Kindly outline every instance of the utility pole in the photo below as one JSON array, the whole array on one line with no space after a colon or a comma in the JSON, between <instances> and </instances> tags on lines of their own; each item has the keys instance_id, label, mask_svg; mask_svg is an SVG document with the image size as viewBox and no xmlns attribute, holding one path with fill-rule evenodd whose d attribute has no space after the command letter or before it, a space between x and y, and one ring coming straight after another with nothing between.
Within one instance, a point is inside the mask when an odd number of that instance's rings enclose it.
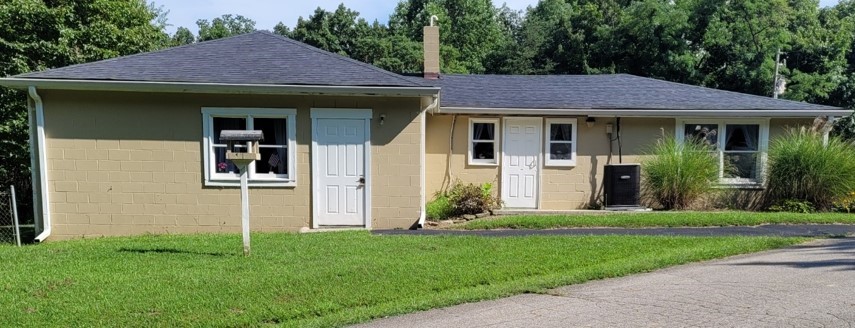
<instances>
[{"instance_id":1,"label":"utility pole","mask_svg":"<svg viewBox=\"0 0 855 328\"><path fill-rule=\"evenodd\" d=\"M783 87L779 71L781 64L780 60L781 52L779 47L776 54L775 64L775 68L773 84L773 98L777 99L780 93L783 93Z\"/></svg>"}]
</instances>

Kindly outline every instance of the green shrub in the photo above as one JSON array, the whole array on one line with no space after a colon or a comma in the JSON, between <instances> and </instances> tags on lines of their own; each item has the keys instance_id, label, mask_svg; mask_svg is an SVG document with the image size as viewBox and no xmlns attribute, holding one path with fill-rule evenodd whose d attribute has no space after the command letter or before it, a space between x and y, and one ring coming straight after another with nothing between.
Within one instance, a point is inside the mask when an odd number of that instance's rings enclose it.
<instances>
[{"instance_id":1,"label":"green shrub","mask_svg":"<svg viewBox=\"0 0 855 328\"><path fill-rule=\"evenodd\" d=\"M785 135L776 139L771 143L768 154L767 188L765 198L767 205L778 205L787 200L810 202L819 210L830 210L834 202L847 196L855 185L855 149L852 144L843 141L836 137L830 137L825 145L822 135L817 128L812 129L803 128L791 130Z\"/></svg>"},{"instance_id":2,"label":"green shrub","mask_svg":"<svg viewBox=\"0 0 855 328\"><path fill-rule=\"evenodd\" d=\"M489 183L480 185L457 183L448 194L448 199L453 210L454 215L477 214L489 211L498 207L500 201L492 194L492 184Z\"/></svg>"},{"instance_id":3,"label":"green shrub","mask_svg":"<svg viewBox=\"0 0 855 328\"><path fill-rule=\"evenodd\" d=\"M427 202L426 209L427 219L435 221L444 220L454 215L454 210L451 204L447 195L438 192L433 201Z\"/></svg>"},{"instance_id":4,"label":"green shrub","mask_svg":"<svg viewBox=\"0 0 855 328\"><path fill-rule=\"evenodd\" d=\"M782 212L801 213L806 214L814 212L815 208L813 204L807 201L793 200L788 199L781 202L775 205L769 206L769 211L776 212Z\"/></svg>"},{"instance_id":5,"label":"green shrub","mask_svg":"<svg viewBox=\"0 0 855 328\"><path fill-rule=\"evenodd\" d=\"M643 194L646 198L656 202L666 209L684 209L704 194L710 191L719 174L719 165L716 157L707 146L694 142L679 143L674 137L665 136L648 150L647 154L651 156L642 161Z\"/></svg>"},{"instance_id":6,"label":"green shrub","mask_svg":"<svg viewBox=\"0 0 855 328\"><path fill-rule=\"evenodd\" d=\"M855 191L853 191L835 201L833 204L833 210L837 212L855 213Z\"/></svg>"}]
</instances>

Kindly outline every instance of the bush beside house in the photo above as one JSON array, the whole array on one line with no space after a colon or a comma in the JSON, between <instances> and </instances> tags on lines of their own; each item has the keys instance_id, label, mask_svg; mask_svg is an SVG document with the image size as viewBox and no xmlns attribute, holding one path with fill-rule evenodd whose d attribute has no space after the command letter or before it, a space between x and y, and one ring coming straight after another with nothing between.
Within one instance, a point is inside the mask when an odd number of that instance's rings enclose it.
<instances>
[{"instance_id":1,"label":"bush beside house","mask_svg":"<svg viewBox=\"0 0 855 328\"><path fill-rule=\"evenodd\" d=\"M647 153L652 156L642 161L642 171L643 193L648 202L655 203L668 210L675 209L685 209L711 190L718 176L718 164L716 159L705 145L695 142L680 143L674 137L666 136L655 143Z\"/></svg>"},{"instance_id":2,"label":"bush beside house","mask_svg":"<svg viewBox=\"0 0 855 328\"><path fill-rule=\"evenodd\" d=\"M442 193L437 193L434 199L427 204L427 219L436 221L443 220L457 216L470 215L474 215L491 211L499 207L500 201L493 193L493 189L492 184L486 183L481 185L457 183L448 192Z\"/></svg>"},{"instance_id":3,"label":"bush beside house","mask_svg":"<svg viewBox=\"0 0 855 328\"><path fill-rule=\"evenodd\" d=\"M764 210L784 212L808 213L817 211L855 212L855 143L834 135L825 140L824 135L829 126L822 121L813 126L791 129L787 134L772 141L768 151L765 189L761 191L714 188L718 177L718 160L704 145L693 142L681 143L673 138L666 136L651 147L648 158L642 162L643 193L649 205L667 210L695 207L741 210Z\"/></svg>"},{"instance_id":4,"label":"bush beside house","mask_svg":"<svg viewBox=\"0 0 855 328\"><path fill-rule=\"evenodd\" d=\"M768 159L767 189L765 195L765 203L772 209L795 209L799 211L812 210L828 211L833 209L836 202L840 202L851 196L855 188L855 146L833 135L825 141L819 127L794 129L786 135L773 141L769 148Z\"/></svg>"}]
</instances>

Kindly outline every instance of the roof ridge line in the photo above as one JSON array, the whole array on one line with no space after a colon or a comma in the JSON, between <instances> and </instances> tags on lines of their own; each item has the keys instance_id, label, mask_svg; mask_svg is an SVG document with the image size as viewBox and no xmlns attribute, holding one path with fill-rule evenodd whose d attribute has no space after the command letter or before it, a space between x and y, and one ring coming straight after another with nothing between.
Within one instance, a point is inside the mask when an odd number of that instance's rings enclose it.
<instances>
[{"instance_id":1,"label":"roof ridge line","mask_svg":"<svg viewBox=\"0 0 855 328\"><path fill-rule=\"evenodd\" d=\"M266 35L280 39L312 51L329 56L336 59L355 64L374 70L406 82L411 85L416 86L426 86L414 82L397 73L391 72L373 65L356 60L345 56L321 49L293 39L268 31L258 31Z\"/></svg>"}]
</instances>

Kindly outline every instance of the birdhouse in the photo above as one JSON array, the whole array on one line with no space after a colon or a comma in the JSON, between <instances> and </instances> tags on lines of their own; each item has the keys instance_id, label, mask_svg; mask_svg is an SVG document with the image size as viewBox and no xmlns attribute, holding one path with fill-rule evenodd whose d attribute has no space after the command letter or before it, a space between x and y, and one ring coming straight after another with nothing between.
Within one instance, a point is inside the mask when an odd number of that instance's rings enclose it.
<instances>
[{"instance_id":1,"label":"birdhouse","mask_svg":"<svg viewBox=\"0 0 855 328\"><path fill-rule=\"evenodd\" d=\"M247 170L248 165L254 161L260 159L259 142L263 140L263 135L262 131L256 130L249 131L245 130L223 130L220 134L220 141L227 142L226 159L231 161L240 168L241 172L240 178L241 196L242 230L244 250L244 256L250 256L249 213L248 175Z\"/></svg>"},{"instance_id":2,"label":"birdhouse","mask_svg":"<svg viewBox=\"0 0 855 328\"><path fill-rule=\"evenodd\" d=\"M223 130L220 134L220 140L227 143L226 159L230 160L239 166L260 159L259 142L264 140L262 131L258 130Z\"/></svg>"}]
</instances>

